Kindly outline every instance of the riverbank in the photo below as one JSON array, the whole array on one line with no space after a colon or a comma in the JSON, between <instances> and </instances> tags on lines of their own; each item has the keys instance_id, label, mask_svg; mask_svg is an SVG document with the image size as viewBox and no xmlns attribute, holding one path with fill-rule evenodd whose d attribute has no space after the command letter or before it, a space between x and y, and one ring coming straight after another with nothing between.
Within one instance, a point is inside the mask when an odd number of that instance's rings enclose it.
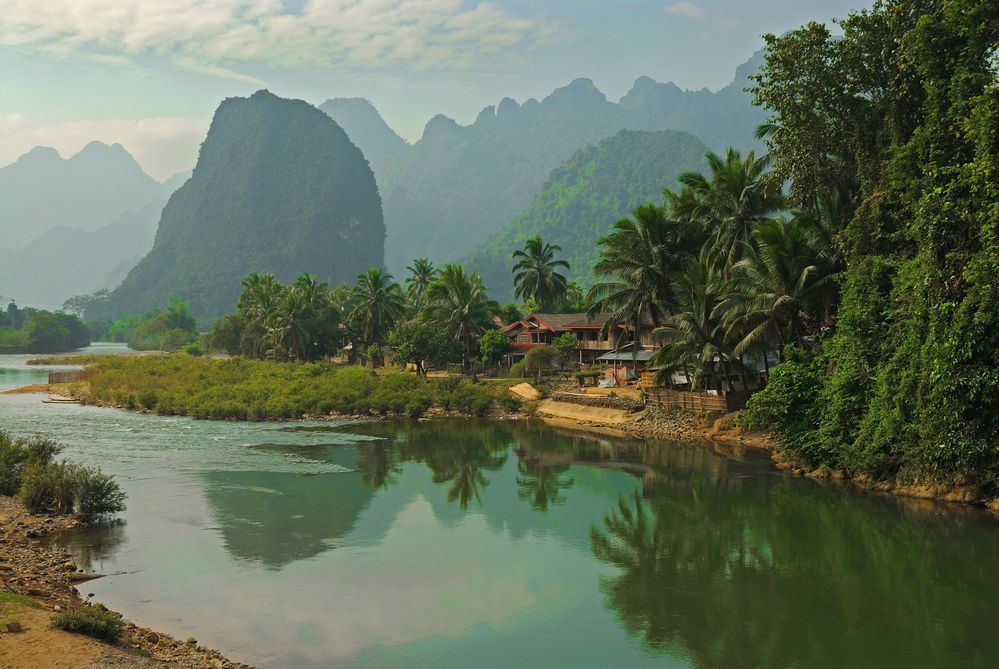
<instances>
[{"instance_id":1,"label":"riverbank","mask_svg":"<svg viewBox=\"0 0 999 669\"><path fill-rule=\"evenodd\" d=\"M246 665L229 660L218 652L198 645L194 638L182 641L124 620L122 640L115 646L83 636L52 628L51 621L57 613L89 606L102 607L81 597L79 588L86 590L84 583L99 575L80 572L67 551L46 546L42 539L51 533L71 530L79 524L74 516L31 515L17 499L0 495L0 635L0 667L21 669L126 667L140 669L163 666L180 669L251 669Z\"/></svg>"},{"instance_id":2,"label":"riverbank","mask_svg":"<svg viewBox=\"0 0 999 669\"><path fill-rule=\"evenodd\" d=\"M88 381L59 386L58 394L79 398L83 403L163 414L227 420L331 420L412 417L510 417L519 411L583 429L612 430L633 437L722 443L735 448L769 449L777 466L791 474L855 485L862 489L917 498L976 505L999 513L999 499L993 490L960 482L878 480L862 472L845 472L792 460L774 437L765 431L747 431L733 414L709 417L682 410L650 405L640 410L639 395L616 398L628 410L590 404L603 402L595 397L586 404L559 401L562 395L580 394L571 384L546 389L555 399L523 402L513 397L504 383L475 384L460 378L429 379L403 372L319 363L292 365L281 362L237 359L219 360L192 357L183 353L154 356L105 356L94 359ZM39 385L30 390L54 392L52 387Z\"/></svg>"},{"instance_id":3,"label":"riverbank","mask_svg":"<svg viewBox=\"0 0 999 669\"><path fill-rule=\"evenodd\" d=\"M566 402L543 400L533 408L534 414L555 425L631 437L721 443L735 449L750 448L769 450L776 467L795 476L806 477L828 485L848 485L864 491L922 500L978 506L999 517L999 496L984 486L959 482L879 480L863 472L853 473L823 465L816 467L789 457L774 437L766 432L745 430L739 423L738 412L722 416L702 416L692 412L651 405L640 411L587 406Z\"/></svg>"}]
</instances>

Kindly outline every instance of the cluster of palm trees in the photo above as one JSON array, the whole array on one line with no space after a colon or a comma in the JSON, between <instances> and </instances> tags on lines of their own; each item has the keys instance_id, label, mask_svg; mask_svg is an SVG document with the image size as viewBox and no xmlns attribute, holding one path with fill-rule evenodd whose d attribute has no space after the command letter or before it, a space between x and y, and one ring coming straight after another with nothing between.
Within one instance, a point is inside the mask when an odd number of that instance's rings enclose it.
<instances>
[{"instance_id":1,"label":"cluster of palm trees","mask_svg":"<svg viewBox=\"0 0 999 669\"><path fill-rule=\"evenodd\" d=\"M661 324L654 333L662 347L651 363L660 369L659 380L667 384L675 372L685 375L692 387L733 390L733 378L744 378L746 356L762 356L791 344L804 346L826 322L837 296L833 278L842 268L833 239L850 214L848 199L828 192L818 195L815 208L789 211L781 186L768 171L768 158L749 153L745 158L731 148L724 157L709 152L710 176L692 172L681 175L679 192L665 190L663 204L640 205L629 218L616 222L611 232L600 240L601 253L593 272L600 278L588 295L592 311L610 312L610 323Z\"/></svg>"},{"instance_id":2,"label":"cluster of palm trees","mask_svg":"<svg viewBox=\"0 0 999 669\"><path fill-rule=\"evenodd\" d=\"M438 329L459 343L470 361L478 336L489 326L500 307L489 298L477 272L468 272L461 265L449 264L438 270L429 259L421 258L408 267L410 274L404 285L397 283L386 269L372 268L358 276L353 287L343 285L332 288L309 274L303 274L291 284L283 284L270 274L251 273L243 281L237 312L216 323L208 339L212 348L251 357L293 361L309 361L335 356L345 348L353 358L380 359L381 351L395 326L406 321L416 321Z\"/></svg>"}]
</instances>

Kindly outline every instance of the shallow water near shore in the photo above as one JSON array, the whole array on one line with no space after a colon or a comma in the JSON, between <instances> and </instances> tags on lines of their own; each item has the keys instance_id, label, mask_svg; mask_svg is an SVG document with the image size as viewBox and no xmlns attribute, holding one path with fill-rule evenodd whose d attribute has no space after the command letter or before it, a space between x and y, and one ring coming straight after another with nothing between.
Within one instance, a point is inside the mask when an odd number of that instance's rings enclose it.
<instances>
[{"instance_id":1,"label":"shallow water near shore","mask_svg":"<svg viewBox=\"0 0 999 669\"><path fill-rule=\"evenodd\" d=\"M765 453L588 435L530 422L449 421L354 423L240 423L201 421L71 405L42 404L40 395L0 395L0 427L16 434L46 433L67 445L66 457L115 473L130 498L121 522L57 538L85 565L110 576L82 585L81 590L140 624L220 649L232 658L269 668L364 667L999 667L994 603L999 597L999 523L978 510L877 496L775 472ZM45 371L0 356L0 386L44 382Z\"/></svg>"}]
</instances>

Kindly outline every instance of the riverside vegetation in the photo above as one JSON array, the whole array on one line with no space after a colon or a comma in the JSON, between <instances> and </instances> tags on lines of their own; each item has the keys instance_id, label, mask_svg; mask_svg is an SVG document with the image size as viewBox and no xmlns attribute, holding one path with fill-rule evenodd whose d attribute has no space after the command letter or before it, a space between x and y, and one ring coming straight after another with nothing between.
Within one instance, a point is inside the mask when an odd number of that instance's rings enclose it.
<instances>
[{"instance_id":1,"label":"riverside vegetation","mask_svg":"<svg viewBox=\"0 0 999 669\"><path fill-rule=\"evenodd\" d=\"M827 466L872 479L999 485L999 297L992 279L999 271L999 74L999 8L984 0L923 0L916 4L887 0L841 20L842 39L815 22L780 37L766 35L767 47L751 93L772 115L757 131L769 153L708 152L708 173L684 172L660 200L641 205L600 239L593 284L585 297L568 277L572 264L558 257L561 247L534 236L515 252L514 289L527 311L539 308L610 313L607 324L657 322L659 383L668 384L679 373L697 390L733 390L733 380L753 373L746 361L778 350L781 364L772 369L767 387L753 396L741 421L748 427L772 430L785 454L811 467ZM454 263L438 270L427 258L414 262L404 288L383 268L364 271L353 286L329 287L306 274L289 286L266 274L246 277L237 312L216 323L206 342L209 348L269 360L311 362L345 350L352 361L380 365L389 353L396 363L413 363L419 371L459 360L468 374L497 359L494 317L506 322L519 317L518 305L498 306L478 274ZM287 414L273 395L260 395L239 405L254 417ZM385 405L417 414L420 382L389 378L414 399ZM122 399L142 403L127 379L120 378ZM557 357L548 351L534 355L536 372ZM328 399L291 405L338 409ZM163 409L189 400L166 393ZM342 401L346 411L384 409ZM279 374L318 374L317 366ZM198 412L225 402L220 395Z\"/></svg>"},{"instance_id":2,"label":"riverside vegetation","mask_svg":"<svg viewBox=\"0 0 999 669\"><path fill-rule=\"evenodd\" d=\"M477 416L484 415L495 398L490 389L455 378L436 381L401 372L376 373L358 366L345 366L324 362L291 365L273 361L236 358L219 360L176 354L150 357L110 356L95 365L87 388L79 390L83 402L148 410L167 415L188 415L198 418L250 420L281 420L332 414L397 414L420 417L432 406Z\"/></svg>"},{"instance_id":3,"label":"riverside vegetation","mask_svg":"<svg viewBox=\"0 0 999 669\"><path fill-rule=\"evenodd\" d=\"M96 469L56 460L63 447L45 437L15 438L0 429L0 494L18 497L31 512L48 511L67 514L77 513L85 523L119 513L125 509L125 496L113 478Z\"/></svg>"}]
</instances>

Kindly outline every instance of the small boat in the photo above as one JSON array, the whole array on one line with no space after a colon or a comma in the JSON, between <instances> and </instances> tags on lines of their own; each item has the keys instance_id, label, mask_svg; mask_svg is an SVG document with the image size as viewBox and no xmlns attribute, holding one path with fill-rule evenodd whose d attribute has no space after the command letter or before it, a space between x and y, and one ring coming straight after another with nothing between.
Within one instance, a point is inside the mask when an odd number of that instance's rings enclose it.
<instances>
[{"instance_id":1,"label":"small boat","mask_svg":"<svg viewBox=\"0 0 999 669\"><path fill-rule=\"evenodd\" d=\"M45 403L68 404L79 404L80 400L75 398L58 395L49 395L47 399L41 400Z\"/></svg>"}]
</instances>

